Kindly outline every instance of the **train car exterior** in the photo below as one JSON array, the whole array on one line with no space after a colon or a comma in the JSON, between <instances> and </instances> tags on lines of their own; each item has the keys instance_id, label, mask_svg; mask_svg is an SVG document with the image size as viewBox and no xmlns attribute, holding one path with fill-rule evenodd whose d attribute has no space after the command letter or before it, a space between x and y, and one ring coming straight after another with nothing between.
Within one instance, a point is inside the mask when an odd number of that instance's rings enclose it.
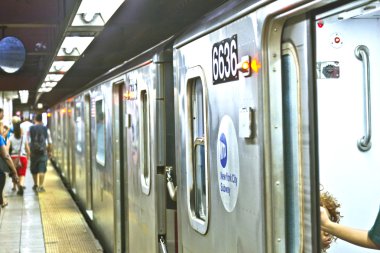
<instances>
[{"instance_id":1,"label":"train car exterior","mask_svg":"<svg viewBox=\"0 0 380 253\"><path fill-rule=\"evenodd\" d=\"M363 202L362 195L376 200L380 193L374 186L379 175L377 154L378 104L379 74L375 71L379 65L379 1L323 1L281 1L230 1L175 38L174 43L166 42L136 58L131 59L88 85L88 89L53 108L52 130L55 144L54 159L86 210L107 252L155 252L191 253L226 252L230 253L265 252L321 252L319 220L319 190L330 191L342 205L343 223L369 229L378 210L378 201ZM357 253L364 250L338 240L328 251ZM167 198L165 172L169 182L169 195L176 200L176 206ZM346 173L349 180L335 180ZM356 194L347 194L354 184Z\"/></svg>"},{"instance_id":2,"label":"train car exterior","mask_svg":"<svg viewBox=\"0 0 380 253\"><path fill-rule=\"evenodd\" d=\"M174 165L174 126L172 49L163 47L167 42L142 55L130 63L126 63L104 77L102 81L81 93L58 105L53 110L52 131L56 132L54 160L57 166L72 164L65 169L61 169L62 175L78 199L79 205L86 211L92 226L98 235L107 252L159 252L163 250L175 251L175 210L170 205L170 200L166 201L166 182L165 167ZM66 131L62 129L62 124L70 124ZM70 136L70 140L64 141L64 136Z\"/></svg>"},{"instance_id":3,"label":"train car exterior","mask_svg":"<svg viewBox=\"0 0 380 253\"><path fill-rule=\"evenodd\" d=\"M373 167L377 163L368 152L371 147L371 111L370 86L378 78L376 74L369 76L371 66L377 66L378 47L370 43L378 38L378 24L379 3L375 1L359 1L337 7L342 2L327 6L331 1L280 1L270 2L261 1L238 8L210 22L199 25L176 41L174 47L175 75L175 88L178 92L176 107L176 126L178 182L181 186L178 195L179 248L184 252L319 252L319 234L318 221L319 169L321 173L321 182L327 190L339 195L346 191L349 185L337 182L329 176L341 174L348 168L353 171L360 166L360 160L366 165L365 178L378 174ZM338 111L333 114L331 109L337 101L331 98L339 96L339 90L331 94L330 85L341 85L354 79L356 91L348 92L347 99L357 94L355 110L358 119L362 118L363 123L344 131L329 131L330 122L335 122L335 126L339 127ZM352 157L343 168L328 143L338 135L342 143L354 131L364 136L356 142L351 142ZM370 208L372 216L363 227L369 228L375 217L379 203L375 202ZM378 195L378 191L363 183L360 191ZM355 206L349 203L347 196L338 198L354 210L343 209L349 213L354 212ZM337 244L346 251L356 252L353 246ZM344 148L338 151L342 161L347 154ZM345 63L355 65L357 69L344 68ZM345 78L340 76L340 69L347 71ZM244 67L244 63L251 66L249 72ZM355 38L357 34L363 34L363 39ZM368 52L372 52L374 56L370 61ZM355 216L348 220L355 224ZM339 169L331 168L330 161ZM373 29L363 29L366 24Z\"/></svg>"}]
</instances>

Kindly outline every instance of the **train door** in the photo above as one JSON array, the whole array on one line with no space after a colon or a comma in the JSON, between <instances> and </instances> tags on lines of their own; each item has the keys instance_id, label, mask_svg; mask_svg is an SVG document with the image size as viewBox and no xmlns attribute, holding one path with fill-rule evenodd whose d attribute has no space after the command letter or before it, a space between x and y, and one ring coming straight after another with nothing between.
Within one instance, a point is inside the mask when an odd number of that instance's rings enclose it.
<instances>
[{"instance_id":1,"label":"train door","mask_svg":"<svg viewBox=\"0 0 380 253\"><path fill-rule=\"evenodd\" d=\"M128 169L128 174L124 176L128 181L128 187L127 192L128 200L128 226L126 231L129 231L128 235L128 248L127 252L148 252L155 253L167 251L166 240L167 232L165 169L166 160L165 131L165 108L164 110L165 97L164 93L166 85L169 89L171 82L166 82L171 78L171 74L164 71L163 57L157 57L157 62L150 63L128 73L126 81L127 85L127 111L128 115L127 130L127 151L126 161ZM165 251L160 251L159 247Z\"/></svg>"},{"instance_id":2,"label":"train door","mask_svg":"<svg viewBox=\"0 0 380 253\"><path fill-rule=\"evenodd\" d=\"M154 96L150 78L144 78L142 73L149 73L149 66L127 74L128 91L132 96L128 97L127 110L131 121L127 135L127 139L128 145L127 152L128 176L127 174L128 186L128 232L128 252L132 253L137 251L146 252L157 252L155 230L156 225L154 209L155 205L155 194L153 180L152 164L155 157L152 152L152 126L151 122L153 112L152 109L152 104L154 100ZM150 77L150 73L145 76Z\"/></svg>"},{"instance_id":3,"label":"train door","mask_svg":"<svg viewBox=\"0 0 380 253\"><path fill-rule=\"evenodd\" d=\"M76 178L75 163L75 153L74 155L75 147L75 130L76 128L74 119L75 108L74 104L71 100L67 103L68 107L68 113L67 111L68 119L68 162L69 178L70 186L74 193L76 193L76 181L75 183Z\"/></svg>"},{"instance_id":4,"label":"train door","mask_svg":"<svg viewBox=\"0 0 380 253\"><path fill-rule=\"evenodd\" d=\"M86 134L85 130L84 105L84 100L83 96L77 96L74 101L74 111L73 115L74 125L73 124L74 133L73 140L74 138L73 153L73 165L75 174L73 187L75 188L75 191L80 201L79 202L82 208L87 209L87 190L86 159L86 153L85 138Z\"/></svg>"},{"instance_id":5,"label":"train door","mask_svg":"<svg viewBox=\"0 0 380 253\"><path fill-rule=\"evenodd\" d=\"M318 148L321 190L327 191L334 196L341 206L340 210L342 217L340 223L350 226L366 230L371 228L378 212L380 203L380 189L377 185L380 177L380 131L380 43L380 5L379 1L360 1L318 14L314 23L316 41L316 86L318 110ZM328 252L343 252L350 253L373 252L339 240L332 244Z\"/></svg>"},{"instance_id":6,"label":"train door","mask_svg":"<svg viewBox=\"0 0 380 253\"><path fill-rule=\"evenodd\" d=\"M313 126L309 126L313 111L309 105L312 101L312 81L313 73L311 69L311 37L306 35L310 33L310 22L304 14L287 20L284 26L282 37L276 33L271 33L269 40L276 41L282 40L278 51L281 56L281 77L272 70L278 67L277 57L274 52L271 55L268 73L273 73L270 77L271 84L282 83L282 85L270 85L269 94L271 100L283 101L282 103L270 102L270 124L278 126L270 129L272 144L280 142L284 144L280 148L273 145L270 152L274 154L275 164L273 168L273 173L281 173L281 179L277 182L283 182L283 196L279 203L284 203L285 210L273 209L274 225L282 228L274 230L274 238L286 237L285 244L286 252L316 252L318 245L319 228L315 225L318 217L314 214L318 207L317 201L319 188L316 184L314 166L311 162L314 158L313 150L309 143L313 143ZM274 51L275 43L268 45ZM283 19L276 22L284 22Z\"/></svg>"},{"instance_id":7,"label":"train door","mask_svg":"<svg viewBox=\"0 0 380 253\"><path fill-rule=\"evenodd\" d=\"M380 205L378 198L380 190L374 186L380 173L376 167L380 162L377 155L380 138L374 130L380 121L379 112L379 83L380 76L375 70L379 65L380 50L377 42L380 38L380 33L378 17L380 7L378 2L361 1L330 9L326 8L315 16L303 14L288 20L284 13L269 26L268 60L269 88L271 113L269 121L283 127L278 135L275 129L270 129L272 142L282 141L283 145L283 168L285 188L284 200L286 217L285 221L286 247L288 252L316 252L327 245L319 241L320 230L317 226L319 217L319 194L327 192L333 195L341 206L339 210L343 216L340 223L359 228L368 229L372 226ZM338 239L330 245L329 252L371 252ZM281 35L277 35L278 27L286 21ZM281 36L281 47L277 49L277 36ZM281 61L277 60L277 50L281 52ZM278 68L282 69L281 76L275 73ZM274 223L281 224L281 220L274 218ZM363 195L367 198L375 201L363 201ZM282 86L272 85L281 82Z\"/></svg>"},{"instance_id":8,"label":"train door","mask_svg":"<svg viewBox=\"0 0 380 253\"><path fill-rule=\"evenodd\" d=\"M68 180L69 172L68 174L67 159L68 140L67 135L67 108L66 103L63 103L63 104L61 112L62 122L62 140L61 144L62 156L62 162L61 166L62 172L65 178Z\"/></svg>"},{"instance_id":9,"label":"train door","mask_svg":"<svg viewBox=\"0 0 380 253\"><path fill-rule=\"evenodd\" d=\"M124 135L123 131L124 127L124 110L123 97L125 84L124 81L120 81L113 83L112 92L112 120L113 134L112 138L113 162L114 190L113 188L114 206L114 215L115 219L114 223L115 229L114 227L115 234L114 238L115 242L115 252L125 252L125 238L124 227L125 221L124 223L125 212L123 212L124 204L124 180L123 182L124 174L123 145Z\"/></svg>"},{"instance_id":10,"label":"train door","mask_svg":"<svg viewBox=\"0 0 380 253\"><path fill-rule=\"evenodd\" d=\"M85 148L85 159L86 189L86 210L88 215L92 220L93 216L93 190L92 192L93 186L93 166L92 161L93 153L91 137L91 128L92 130L91 123L91 100L90 95L86 94L84 98L84 124L85 144L84 142Z\"/></svg>"}]
</instances>

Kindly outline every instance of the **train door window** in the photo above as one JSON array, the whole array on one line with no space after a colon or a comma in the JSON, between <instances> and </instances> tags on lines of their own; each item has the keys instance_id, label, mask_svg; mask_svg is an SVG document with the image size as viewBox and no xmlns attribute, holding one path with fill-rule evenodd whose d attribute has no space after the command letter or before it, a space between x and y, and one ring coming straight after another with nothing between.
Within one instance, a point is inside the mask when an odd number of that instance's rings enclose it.
<instances>
[{"instance_id":1,"label":"train door window","mask_svg":"<svg viewBox=\"0 0 380 253\"><path fill-rule=\"evenodd\" d=\"M62 134L63 142L66 143L67 143L66 134L67 125L66 124L66 106L64 106L62 110L62 126L63 124Z\"/></svg>"},{"instance_id":2,"label":"train door window","mask_svg":"<svg viewBox=\"0 0 380 253\"><path fill-rule=\"evenodd\" d=\"M61 129L62 127L61 122L61 118L60 107L58 107L58 109L55 113L55 117L57 120L57 135L56 133L58 141L62 140L61 139Z\"/></svg>"},{"instance_id":3,"label":"train door window","mask_svg":"<svg viewBox=\"0 0 380 253\"><path fill-rule=\"evenodd\" d=\"M104 102L103 98L97 98L95 102L96 123L96 161L99 165L105 166L105 117L104 106Z\"/></svg>"},{"instance_id":4,"label":"train door window","mask_svg":"<svg viewBox=\"0 0 380 253\"><path fill-rule=\"evenodd\" d=\"M285 42L282 46L282 81L283 85L282 89L283 99L284 140L284 163L286 183L286 215L287 219L286 234L288 235L287 252L299 252L302 245L302 225L303 221L302 214L302 171L301 140L300 136L301 132L300 115L300 89L298 63L296 50L293 44Z\"/></svg>"},{"instance_id":5,"label":"train door window","mask_svg":"<svg viewBox=\"0 0 380 253\"><path fill-rule=\"evenodd\" d=\"M150 155L150 145L149 116L149 98L147 90L141 90L140 95L140 159L141 181L142 191L148 196L150 189L150 182L151 178L150 173L149 159Z\"/></svg>"},{"instance_id":6,"label":"train door window","mask_svg":"<svg viewBox=\"0 0 380 253\"><path fill-rule=\"evenodd\" d=\"M82 113L82 109L81 102L76 102L75 105L75 122L76 132L75 130L76 135L76 139L75 144L76 142L76 148L77 152L81 153L82 151L83 133L84 132L83 129Z\"/></svg>"},{"instance_id":7,"label":"train door window","mask_svg":"<svg viewBox=\"0 0 380 253\"><path fill-rule=\"evenodd\" d=\"M189 71L187 84L188 107L188 129L190 130L188 134L188 154L190 154L188 166L186 166L188 178L187 186L188 188L188 195L189 215L192 227L200 233L205 234L207 230L208 220L208 178L207 174L208 169L206 157L207 152L206 137L206 109L204 83L202 80L200 73L202 73L200 68L196 68L191 71Z\"/></svg>"}]
</instances>

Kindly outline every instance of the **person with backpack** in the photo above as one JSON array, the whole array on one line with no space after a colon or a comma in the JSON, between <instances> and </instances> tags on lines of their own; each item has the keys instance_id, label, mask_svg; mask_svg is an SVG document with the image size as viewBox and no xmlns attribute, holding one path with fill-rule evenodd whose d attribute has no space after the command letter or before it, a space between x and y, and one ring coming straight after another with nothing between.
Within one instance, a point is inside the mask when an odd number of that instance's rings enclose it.
<instances>
[{"instance_id":1,"label":"person with backpack","mask_svg":"<svg viewBox=\"0 0 380 253\"><path fill-rule=\"evenodd\" d=\"M30 169L33 177L34 183L33 190L37 192L45 192L45 189L43 185L46 171L47 171L47 161L51 154L51 146L52 142L49 131L47 127L43 125L42 118L42 114L37 114L35 118L35 125L31 126L29 131L30 137L30 160L31 164Z\"/></svg>"}]
</instances>

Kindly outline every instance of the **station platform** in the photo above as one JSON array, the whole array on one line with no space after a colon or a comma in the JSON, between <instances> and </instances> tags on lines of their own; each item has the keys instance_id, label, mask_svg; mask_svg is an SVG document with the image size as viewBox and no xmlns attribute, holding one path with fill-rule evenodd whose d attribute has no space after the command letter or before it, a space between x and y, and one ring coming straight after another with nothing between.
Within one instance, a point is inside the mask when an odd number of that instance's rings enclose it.
<instances>
[{"instance_id":1,"label":"station platform","mask_svg":"<svg viewBox=\"0 0 380 253\"><path fill-rule=\"evenodd\" d=\"M33 179L28 168L25 183L26 188L23 196L17 195L15 191L12 191L12 183L9 178L4 189L5 198L9 205L1 208L0 221L0 253L53 253L57 252L62 253L94 253L103 252L102 247L96 239L68 191L64 186L58 174L54 169L50 162L48 162L48 170L46 174L44 186L47 192L37 193L32 189L33 185Z\"/></svg>"}]
</instances>

